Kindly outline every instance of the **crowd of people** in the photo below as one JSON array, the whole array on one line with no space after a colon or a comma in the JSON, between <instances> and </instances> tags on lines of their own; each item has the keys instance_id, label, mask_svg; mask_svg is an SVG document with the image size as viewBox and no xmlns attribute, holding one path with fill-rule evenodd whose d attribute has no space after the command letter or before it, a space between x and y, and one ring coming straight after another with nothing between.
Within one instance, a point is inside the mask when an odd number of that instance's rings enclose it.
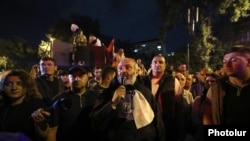
<instances>
[{"instance_id":1,"label":"crowd of people","mask_svg":"<svg viewBox=\"0 0 250 141\"><path fill-rule=\"evenodd\" d=\"M67 70L63 70L58 67L55 60L50 57L45 57L40 59L39 64L32 67L30 72L20 69L12 69L2 73L0 78L0 137L9 134L16 136L20 134L24 135L27 141L71 141L94 140L117 141L203 141L205 137L203 127L207 125L249 125L250 112L250 47L245 46L243 47L233 47L231 51L227 52L222 60L223 66L220 71L214 71L208 68L202 68L193 75L189 73L185 63L179 65L176 69L168 66L167 61L163 55L155 55L151 61L150 68L145 68L140 58L131 58L125 57L122 49L119 50L121 55L115 59L115 64L108 64L104 66L96 66L90 71L83 66L76 65L71 67Z\"/></svg>"}]
</instances>

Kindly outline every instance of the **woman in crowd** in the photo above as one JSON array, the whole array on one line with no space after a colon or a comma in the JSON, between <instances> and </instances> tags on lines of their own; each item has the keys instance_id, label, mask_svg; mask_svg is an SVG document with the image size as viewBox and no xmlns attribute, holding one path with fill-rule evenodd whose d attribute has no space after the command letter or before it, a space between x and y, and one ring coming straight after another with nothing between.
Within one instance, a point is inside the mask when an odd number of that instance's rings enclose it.
<instances>
[{"instance_id":1,"label":"woman in crowd","mask_svg":"<svg viewBox=\"0 0 250 141\"><path fill-rule=\"evenodd\" d=\"M22 133L31 139L35 141L43 141L46 135L46 131L41 130L42 124L39 122L34 120L31 116L32 112L42 107L45 108L45 104L35 84L34 80L29 73L23 70L19 69L11 70L6 72L2 73L0 84L1 92L2 99L0 107L0 132L18 133Z\"/></svg>"}]
</instances>

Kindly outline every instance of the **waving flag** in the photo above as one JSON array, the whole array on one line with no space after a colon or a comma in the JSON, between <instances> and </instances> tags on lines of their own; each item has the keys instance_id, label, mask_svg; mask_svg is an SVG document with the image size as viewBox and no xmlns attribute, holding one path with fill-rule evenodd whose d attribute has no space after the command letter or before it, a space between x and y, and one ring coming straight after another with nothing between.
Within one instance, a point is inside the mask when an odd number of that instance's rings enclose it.
<instances>
[{"instance_id":1,"label":"waving flag","mask_svg":"<svg viewBox=\"0 0 250 141\"><path fill-rule=\"evenodd\" d=\"M106 59L108 64L112 64L113 62L114 47L115 43L115 39L113 38L110 43L106 49Z\"/></svg>"}]
</instances>

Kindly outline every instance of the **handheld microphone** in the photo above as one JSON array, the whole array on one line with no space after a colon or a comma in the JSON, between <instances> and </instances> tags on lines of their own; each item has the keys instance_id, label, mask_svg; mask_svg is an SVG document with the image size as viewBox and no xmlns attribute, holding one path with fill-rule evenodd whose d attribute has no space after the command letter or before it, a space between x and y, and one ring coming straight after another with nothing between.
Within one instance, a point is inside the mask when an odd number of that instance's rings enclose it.
<instances>
[{"instance_id":1,"label":"handheld microphone","mask_svg":"<svg viewBox=\"0 0 250 141\"><path fill-rule=\"evenodd\" d=\"M124 75L122 75L121 78L121 85L124 85L126 89L126 94L134 94L135 87L131 84L128 84L127 81L127 77Z\"/></svg>"},{"instance_id":2,"label":"handheld microphone","mask_svg":"<svg viewBox=\"0 0 250 141\"><path fill-rule=\"evenodd\" d=\"M121 78L121 83L122 85L126 85L126 80L127 80L126 76L122 75Z\"/></svg>"}]
</instances>

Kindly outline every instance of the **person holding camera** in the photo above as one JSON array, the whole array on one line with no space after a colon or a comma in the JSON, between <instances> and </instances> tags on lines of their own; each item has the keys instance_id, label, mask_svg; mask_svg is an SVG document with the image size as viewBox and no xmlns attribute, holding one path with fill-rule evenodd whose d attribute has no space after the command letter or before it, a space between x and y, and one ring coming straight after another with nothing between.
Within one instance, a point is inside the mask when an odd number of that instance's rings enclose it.
<instances>
[{"instance_id":1,"label":"person holding camera","mask_svg":"<svg viewBox=\"0 0 250 141\"><path fill-rule=\"evenodd\" d=\"M105 89L96 102L93 109L90 113L90 117L93 125L93 129L96 134L103 140L108 141L142 141L146 140L149 141L163 141L165 136L163 123L161 117L158 105L152 94L149 89L144 86L137 80L138 66L135 60L131 58L124 58L119 64L117 68L118 74L116 79L118 83L113 82L111 86L107 89Z\"/></svg>"},{"instance_id":2,"label":"person holding camera","mask_svg":"<svg viewBox=\"0 0 250 141\"><path fill-rule=\"evenodd\" d=\"M69 72L68 72L71 86L69 90L60 93L53 98L51 107L46 111L50 113L50 118L42 117L41 113L37 113L33 116L39 116L45 120L47 120L49 126L48 131L47 141L75 141L82 140L82 134L84 133L85 137L84 138L88 136L92 137L91 132L90 124L88 115L93 106L95 101L98 96L96 92L87 88L88 77L87 72L85 69L79 66L74 67L70 68Z\"/></svg>"}]
</instances>

